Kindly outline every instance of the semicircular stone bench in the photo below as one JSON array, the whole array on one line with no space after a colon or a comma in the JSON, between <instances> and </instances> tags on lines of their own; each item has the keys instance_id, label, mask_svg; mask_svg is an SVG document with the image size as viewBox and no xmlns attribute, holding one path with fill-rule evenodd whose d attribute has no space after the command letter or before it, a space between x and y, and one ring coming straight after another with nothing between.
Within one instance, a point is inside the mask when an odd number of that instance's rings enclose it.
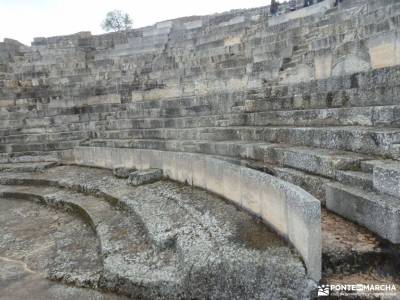
<instances>
[{"instance_id":1,"label":"semicircular stone bench","mask_svg":"<svg viewBox=\"0 0 400 300\"><path fill-rule=\"evenodd\" d=\"M321 277L321 213L320 202L307 192L296 186L265 173L230 163L208 155L179 152L173 152L154 150L100 147L78 147L64 153L63 159L65 163L106 168L111 168L123 166L136 168L140 170L155 168L163 170L164 176L176 181L183 182L199 187L219 195L233 202L261 218L294 246L303 258L310 278L318 282Z\"/></svg>"}]
</instances>

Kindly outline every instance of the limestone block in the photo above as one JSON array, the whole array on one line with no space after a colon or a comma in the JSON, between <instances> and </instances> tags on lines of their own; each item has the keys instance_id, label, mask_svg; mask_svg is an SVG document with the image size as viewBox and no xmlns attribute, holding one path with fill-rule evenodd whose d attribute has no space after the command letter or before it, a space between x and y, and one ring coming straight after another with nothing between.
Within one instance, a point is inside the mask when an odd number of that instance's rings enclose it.
<instances>
[{"instance_id":1,"label":"limestone block","mask_svg":"<svg viewBox=\"0 0 400 300\"><path fill-rule=\"evenodd\" d=\"M353 169L359 166L363 156L358 156L352 153L345 154L337 153L333 151L320 149L313 149L297 147L292 147L290 148L276 148L275 150L278 156L280 165L287 166L332 178L335 178L336 170L340 170Z\"/></svg>"},{"instance_id":2,"label":"limestone block","mask_svg":"<svg viewBox=\"0 0 400 300\"><path fill-rule=\"evenodd\" d=\"M113 169L113 174L115 177L124 179L128 178L130 174L136 171L136 169L134 168L118 167Z\"/></svg>"},{"instance_id":3,"label":"limestone block","mask_svg":"<svg viewBox=\"0 0 400 300\"><path fill-rule=\"evenodd\" d=\"M331 53L328 53L322 56L315 56L314 60L315 70L315 79L325 79L330 77L332 72L332 62L333 58Z\"/></svg>"},{"instance_id":4,"label":"limestone block","mask_svg":"<svg viewBox=\"0 0 400 300\"><path fill-rule=\"evenodd\" d=\"M259 187L260 191L260 212L261 216L266 222L270 224L274 224L274 228L281 234L288 237L288 230L286 214L286 199L284 194L275 187L270 185L262 185Z\"/></svg>"},{"instance_id":5,"label":"limestone block","mask_svg":"<svg viewBox=\"0 0 400 300\"><path fill-rule=\"evenodd\" d=\"M300 64L298 65L292 69L285 70L285 74L286 76L281 77L281 82L285 84L293 84L308 81L310 81L314 79L314 69L309 66L305 64Z\"/></svg>"},{"instance_id":6,"label":"limestone block","mask_svg":"<svg viewBox=\"0 0 400 300\"><path fill-rule=\"evenodd\" d=\"M287 231L288 237L292 244L297 246L295 248L306 250L302 252L303 257L309 273L315 278L321 277L321 269L322 261L318 258L322 256L321 243L321 210L319 202L309 194L300 188L281 181L276 183L280 190L285 194L286 204L285 210L286 208Z\"/></svg>"},{"instance_id":7,"label":"limestone block","mask_svg":"<svg viewBox=\"0 0 400 300\"><path fill-rule=\"evenodd\" d=\"M148 170L136 171L130 174L129 177L128 181L131 185L135 186L152 183L158 181L162 178L163 174L162 170L158 169L150 169Z\"/></svg>"},{"instance_id":8,"label":"limestone block","mask_svg":"<svg viewBox=\"0 0 400 300\"><path fill-rule=\"evenodd\" d=\"M173 26L173 21L162 21L164 22L160 22L156 24L157 29L170 28Z\"/></svg>"},{"instance_id":9,"label":"limestone block","mask_svg":"<svg viewBox=\"0 0 400 300\"><path fill-rule=\"evenodd\" d=\"M4 107L13 106L15 105L15 101L13 100L5 100L7 99L3 100L4 99L0 100L0 107Z\"/></svg>"},{"instance_id":10,"label":"limestone block","mask_svg":"<svg viewBox=\"0 0 400 300\"><path fill-rule=\"evenodd\" d=\"M246 168L241 168L240 171L241 176L239 181L241 192L241 203L242 207L243 207L257 216L261 216L261 192L259 187L263 185L262 178L258 173L250 169Z\"/></svg>"},{"instance_id":11,"label":"limestone block","mask_svg":"<svg viewBox=\"0 0 400 300\"><path fill-rule=\"evenodd\" d=\"M241 205L241 198L242 196L240 180L241 176L240 168L238 168L234 165L230 164L225 164L224 168L222 169L223 173L221 182L219 183L223 185L223 194L226 198L231 200L238 205Z\"/></svg>"},{"instance_id":12,"label":"limestone block","mask_svg":"<svg viewBox=\"0 0 400 300\"><path fill-rule=\"evenodd\" d=\"M133 103L135 101L143 101L144 99L143 92L141 91L132 91L132 99Z\"/></svg>"},{"instance_id":13,"label":"limestone block","mask_svg":"<svg viewBox=\"0 0 400 300\"><path fill-rule=\"evenodd\" d=\"M351 187L336 183L331 183L326 185L326 205L328 209L346 218L366 227L380 236L391 241L393 243L400 243L400 203L397 198L371 192L367 192Z\"/></svg>"},{"instance_id":14,"label":"limestone block","mask_svg":"<svg viewBox=\"0 0 400 300\"><path fill-rule=\"evenodd\" d=\"M109 94L111 95L107 95L93 96L89 97L87 103L88 101L88 105L100 104L107 103L109 104L114 103L121 103L121 96L116 94Z\"/></svg>"},{"instance_id":15,"label":"limestone block","mask_svg":"<svg viewBox=\"0 0 400 300\"><path fill-rule=\"evenodd\" d=\"M277 177L285 181L289 182L298 186L302 188L321 201L322 204L325 204L325 184L326 184L332 181L321 176L310 175L309 173L304 172L290 168L274 168Z\"/></svg>"},{"instance_id":16,"label":"limestone block","mask_svg":"<svg viewBox=\"0 0 400 300\"><path fill-rule=\"evenodd\" d=\"M245 20L245 16L237 16L235 17L230 20L226 22L221 23L218 25L219 27L235 25L236 24L243 23Z\"/></svg>"},{"instance_id":17,"label":"limestone block","mask_svg":"<svg viewBox=\"0 0 400 300\"><path fill-rule=\"evenodd\" d=\"M225 163L221 161L211 160L205 159L206 161L206 169L207 175L206 179L207 185L207 190L223 196L221 192L221 182L223 178L223 168L225 164Z\"/></svg>"},{"instance_id":18,"label":"limestone block","mask_svg":"<svg viewBox=\"0 0 400 300\"><path fill-rule=\"evenodd\" d=\"M349 54L337 60L334 65L332 71L332 75L335 76L342 76L348 74L352 74L356 72L361 72L369 70L371 66L370 62L362 58L355 54Z\"/></svg>"},{"instance_id":19,"label":"limestone block","mask_svg":"<svg viewBox=\"0 0 400 300\"><path fill-rule=\"evenodd\" d=\"M203 26L203 22L200 18L200 20L193 21L185 23L184 24L184 28L185 26L186 30L190 30L202 27Z\"/></svg>"},{"instance_id":20,"label":"limestone block","mask_svg":"<svg viewBox=\"0 0 400 300\"><path fill-rule=\"evenodd\" d=\"M207 165L206 160L202 159L197 159L197 155L194 160L193 158L192 165L192 181L194 186L197 186L201 188L207 189L207 176L208 178L207 171Z\"/></svg>"},{"instance_id":21,"label":"limestone block","mask_svg":"<svg viewBox=\"0 0 400 300\"><path fill-rule=\"evenodd\" d=\"M182 94L182 90L180 86L169 86L171 87L160 88L156 88L148 91L142 92L143 101L144 100L161 99L176 98L181 96ZM135 93L135 97L137 96Z\"/></svg>"},{"instance_id":22,"label":"limestone block","mask_svg":"<svg viewBox=\"0 0 400 300\"><path fill-rule=\"evenodd\" d=\"M224 41L224 45L225 47L232 46L237 44L241 44L242 40L242 36L235 36L227 38Z\"/></svg>"},{"instance_id":23,"label":"limestone block","mask_svg":"<svg viewBox=\"0 0 400 300\"><path fill-rule=\"evenodd\" d=\"M373 166L373 183L375 190L379 191L386 194L391 195L395 197L400 198L400 163L392 161L393 162L378 163Z\"/></svg>"},{"instance_id":24,"label":"limestone block","mask_svg":"<svg viewBox=\"0 0 400 300\"><path fill-rule=\"evenodd\" d=\"M400 38L398 32L390 32L375 36L368 41L369 51L371 58L371 64L374 69L392 66L400 64Z\"/></svg>"}]
</instances>

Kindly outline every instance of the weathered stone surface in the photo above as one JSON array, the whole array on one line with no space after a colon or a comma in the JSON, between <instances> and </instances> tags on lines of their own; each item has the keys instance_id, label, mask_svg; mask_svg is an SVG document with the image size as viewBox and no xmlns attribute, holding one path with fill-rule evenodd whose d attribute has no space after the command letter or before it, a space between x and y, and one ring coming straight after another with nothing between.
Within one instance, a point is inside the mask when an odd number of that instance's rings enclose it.
<instances>
[{"instance_id":1,"label":"weathered stone surface","mask_svg":"<svg viewBox=\"0 0 400 300\"><path fill-rule=\"evenodd\" d=\"M351 186L354 186L362 188L363 190L372 191L373 189L373 178L372 174L364 172L356 171L337 171L336 174L336 180L341 183Z\"/></svg>"},{"instance_id":2,"label":"weathered stone surface","mask_svg":"<svg viewBox=\"0 0 400 300\"><path fill-rule=\"evenodd\" d=\"M380 236L394 243L400 243L400 203L397 198L372 192L368 192L355 188L336 183L326 185L326 205L328 209L346 218L366 227Z\"/></svg>"},{"instance_id":3,"label":"weathered stone surface","mask_svg":"<svg viewBox=\"0 0 400 300\"><path fill-rule=\"evenodd\" d=\"M72 299L76 298L87 299L110 299L105 295L90 289L80 289L76 287L97 288L101 270L101 261L98 254L99 242L92 230L83 220L67 213L44 207L33 202L19 199L1 198L0 203L1 210L0 217L0 266L1 272L0 289L1 299ZM75 287L60 284L59 281L69 284L73 284ZM111 299L120 299L118 298L110 295ZM55 279L54 283L46 278ZM25 188L24 192L30 190Z\"/></svg>"},{"instance_id":4,"label":"weathered stone surface","mask_svg":"<svg viewBox=\"0 0 400 300\"><path fill-rule=\"evenodd\" d=\"M317 176L300 171L289 168L283 168L279 167L274 169L277 177L301 187L302 188L307 191L311 194L316 198L321 201L322 204L325 204L326 201L325 196L326 192L325 191L325 184L332 182L332 180L318 176Z\"/></svg>"},{"instance_id":5,"label":"weathered stone surface","mask_svg":"<svg viewBox=\"0 0 400 300\"><path fill-rule=\"evenodd\" d=\"M377 281L388 284L392 284L400 262L395 257L399 250L399 245L393 245L383 240L365 228L350 221L346 220L335 214L326 210L322 210L323 256L323 267L325 280L347 284L356 283L360 280L364 282L373 282ZM385 275L380 271L385 270ZM386 277L389 273L390 276Z\"/></svg>"},{"instance_id":6,"label":"weathered stone surface","mask_svg":"<svg viewBox=\"0 0 400 300\"><path fill-rule=\"evenodd\" d=\"M256 215L260 216L280 233L289 239L303 256L311 278L319 278L321 270L320 209L320 202L303 190L270 175L236 165L214 158L202 155L147 150L79 147L73 150L73 162L78 164L109 168L119 165L123 162L127 165L140 169L161 168L165 176L171 179L189 183L220 195L242 206ZM238 190L233 194L231 190Z\"/></svg>"},{"instance_id":7,"label":"weathered stone surface","mask_svg":"<svg viewBox=\"0 0 400 300\"><path fill-rule=\"evenodd\" d=\"M129 177L128 181L131 185L135 186L152 183L161 179L163 175L163 171L159 169L150 169L148 170L144 170L136 171L130 174Z\"/></svg>"},{"instance_id":8,"label":"weathered stone surface","mask_svg":"<svg viewBox=\"0 0 400 300\"><path fill-rule=\"evenodd\" d=\"M25 173L3 173L0 180L8 185L0 187L2 196L24 198L28 200L38 200L58 208L70 208L91 225L100 241L103 272L98 287L129 295L134 298L155 299L206 298L233 299L253 298L257 299L307 297L312 286L307 278L305 269L299 257L272 231L249 215L224 201L203 191L167 181L161 181L148 185L137 187L131 187L123 180L116 179L109 170L67 166L53 168L37 174ZM114 199L112 203L117 204L123 211L112 208L104 199ZM272 285L280 288L271 289ZM92 192L96 197L87 194Z\"/></svg>"},{"instance_id":9,"label":"weathered stone surface","mask_svg":"<svg viewBox=\"0 0 400 300\"><path fill-rule=\"evenodd\" d=\"M0 172L6 172L10 171L15 172L39 172L43 171L48 168L55 166L57 164L54 162L45 162L31 163L27 162L29 163L20 163L4 164L0 164Z\"/></svg>"},{"instance_id":10,"label":"weathered stone surface","mask_svg":"<svg viewBox=\"0 0 400 300\"><path fill-rule=\"evenodd\" d=\"M396 197L400 198L400 163L392 161L393 162L378 163L373 166L373 184L375 189L380 192Z\"/></svg>"},{"instance_id":11,"label":"weathered stone surface","mask_svg":"<svg viewBox=\"0 0 400 300\"><path fill-rule=\"evenodd\" d=\"M119 178L126 179L128 178L130 174L136 171L138 171L137 170L133 168L117 167L113 169L113 173L115 177Z\"/></svg>"},{"instance_id":12,"label":"weathered stone surface","mask_svg":"<svg viewBox=\"0 0 400 300\"><path fill-rule=\"evenodd\" d=\"M344 153L329 151L322 149L298 148L281 148L283 149L276 148L277 155L283 157L279 160L282 165L310 172L311 173L322 175L326 177L334 178L337 170L347 170L355 169L360 166L360 162L363 158L362 156L358 156L352 153Z\"/></svg>"}]
</instances>

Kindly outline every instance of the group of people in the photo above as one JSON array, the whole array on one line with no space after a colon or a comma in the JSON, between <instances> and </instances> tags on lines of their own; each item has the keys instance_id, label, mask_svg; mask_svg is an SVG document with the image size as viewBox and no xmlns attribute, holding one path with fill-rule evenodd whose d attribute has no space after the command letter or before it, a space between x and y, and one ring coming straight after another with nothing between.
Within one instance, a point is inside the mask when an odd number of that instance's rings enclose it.
<instances>
[{"instance_id":1,"label":"group of people","mask_svg":"<svg viewBox=\"0 0 400 300\"><path fill-rule=\"evenodd\" d=\"M274 16L278 15L279 7L279 2L276 0L271 0L270 11L272 16ZM297 8L297 1L295 0L289 0L288 2L288 6L290 11L295 11ZM304 7L306 7L310 6L314 4L314 0L304 0ZM335 6L337 6L344 0L335 0ZM316 0L317 2L318 3L323 1L325 0Z\"/></svg>"}]
</instances>

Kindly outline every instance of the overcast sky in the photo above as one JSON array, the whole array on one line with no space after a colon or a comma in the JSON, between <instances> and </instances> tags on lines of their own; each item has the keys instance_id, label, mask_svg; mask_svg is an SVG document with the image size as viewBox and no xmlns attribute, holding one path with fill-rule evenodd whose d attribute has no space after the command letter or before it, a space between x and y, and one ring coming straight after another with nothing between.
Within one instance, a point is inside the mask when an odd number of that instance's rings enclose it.
<instances>
[{"instance_id":1,"label":"overcast sky","mask_svg":"<svg viewBox=\"0 0 400 300\"><path fill-rule=\"evenodd\" d=\"M0 42L6 37L12 38L29 45L34 37L72 34L81 31L90 31L94 34L102 33L100 25L108 11L118 9L129 13L134 21L134 27L140 27L153 24L159 21L185 16L211 14L217 12L221 12L233 9L263 6L270 2L269 0L135 0L20 0L0 0Z\"/></svg>"}]
</instances>

